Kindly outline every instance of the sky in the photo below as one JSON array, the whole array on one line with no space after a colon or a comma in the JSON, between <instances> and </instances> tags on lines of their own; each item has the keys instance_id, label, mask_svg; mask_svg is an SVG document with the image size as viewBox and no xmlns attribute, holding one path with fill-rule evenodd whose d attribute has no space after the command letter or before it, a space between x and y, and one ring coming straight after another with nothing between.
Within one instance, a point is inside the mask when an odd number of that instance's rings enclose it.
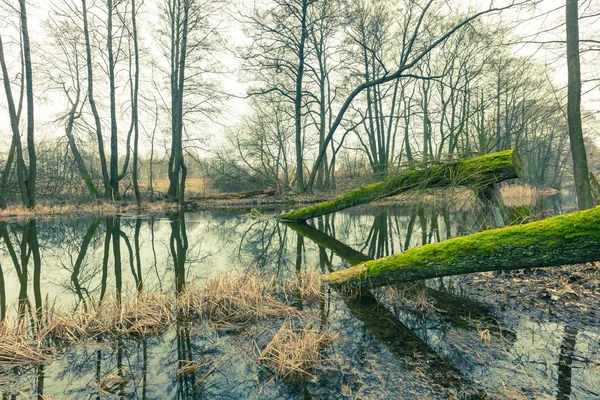
<instances>
[{"instance_id":1,"label":"sky","mask_svg":"<svg viewBox=\"0 0 600 400\"><path fill-rule=\"evenodd\" d=\"M223 114L213 122L199 128L205 132L210 139L206 146L215 146L223 141L225 130L234 126L247 109L246 102L243 98L247 85L239 78L238 71L241 64L230 51L222 51L219 55L220 60L229 72L220 77L224 91L230 95L224 106ZM530 10L515 9L505 13L501 17L504 22L510 21L515 27L516 31L528 40L539 41L563 40L564 30L558 29L541 33L545 28L560 25L564 20L564 0L544 0L539 3L534 12ZM566 68L563 47L516 43L513 46L515 53L533 56L541 62L552 65L554 69L553 80L560 86L566 85ZM36 121L38 134L47 137L59 137L64 134L60 125L52 123L58 112L63 112L66 106L65 102L36 91ZM52 2L35 0L28 3L29 25L32 47L44 47L45 33L42 23L47 17ZM152 42L152 29L161 23L158 13L154 11L159 0L146 0L145 10L140 17L139 23L141 34L147 44ZM230 20L222 23L223 32L231 46L247 42L240 23ZM3 90L0 94L0 146L7 147L10 138L8 114L5 108L6 99ZM584 87L583 107L600 113L600 89L596 88L589 90L598 83L586 83ZM592 63L588 60L592 58L586 54L582 58L582 73L587 77L600 81L600 64L598 55ZM587 38L596 32L591 21L581 21L580 26L580 38ZM246 9L252 5L252 0L237 0L232 3L231 9ZM164 62L164 58L157 46L149 46L149 51L158 62ZM11 29L0 25L0 32L5 38ZM584 13L590 11L586 9L593 0L581 2ZM475 0L485 5L491 4L489 0ZM127 122L121 121L122 130L126 130ZM142 144L142 152L148 147ZM34 83L34 91L38 88ZM56 3L62 0L52 0ZM598 19L594 22L600 23Z\"/></svg>"}]
</instances>

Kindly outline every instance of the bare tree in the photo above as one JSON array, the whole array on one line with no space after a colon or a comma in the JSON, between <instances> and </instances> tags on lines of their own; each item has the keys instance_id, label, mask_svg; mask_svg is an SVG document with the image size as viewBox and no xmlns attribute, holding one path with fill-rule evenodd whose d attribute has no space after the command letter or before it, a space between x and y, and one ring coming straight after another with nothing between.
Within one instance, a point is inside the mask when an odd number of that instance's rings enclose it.
<instances>
[{"instance_id":1,"label":"bare tree","mask_svg":"<svg viewBox=\"0 0 600 400\"><path fill-rule=\"evenodd\" d=\"M64 124L65 133L80 176L84 181L91 195L96 197L100 194L85 163L75 136L76 122L80 119L85 102L86 93L84 89L86 69L84 45L82 36L83 32L74 22L70 6L66 13L54 8L46 24L46 28L53 51L44 51L41 56L47 66L45 73L51 92L57 91L66 97L68 104L68 108L65 114L60 116L58 120Z\"/></svg>"},{"instance_id":2,"label":"bare tree","mask_svg":"<svg viewBox=\"0 0 600 400\"><path fill-rule=\"evenodd\" d=\"M513 1L504 6L498 7L490 7L481 11L470 14L451 26L442 33L434 37L421 37L423 24L434 1L430 0L423 4L415 4L411 5L419 12L414 12L414 18L408 18L404 31L406 38L404 47L399 58L398 68L377 79L362 83L355 87L348 95L339 110L320 149L312 169L306 190L311 190L314 184L319 167L323 160L328 146L351 104L358 95L369 88L409 76L414 76L412 70L430 53L458 31L472 22L484 15L502 11L524 2L520 3Z\"/></svg>"},{"instance_id":3,"label":"bare tree","mask_svg":"<svg viewBox=\"0 0 600 400\"><path fill-rule=\"evenodd\" d=\"M169 161L169 185L167 196L171 199L184 203L187 168L184 157L184 122L197 112L207 117L218 110L218 93L213 77L217 72L214 64L218 64L211 53L220 39L217 24L215 20L221 5L219 1L203 0L165 0L164 5L167 23L165 51L169 61L169 78L170 100L169 109L171 116L171 149Z\"/></svg>"},{"instance_id":4,"label":"bare tree","mask_svg":"<svg viewBox=\"0 0 600 400\"><path fill-rule=\"evenodd\" d=\"M99 155L105 194L105 197L110 198L112 197L112 188L106 160L102 130L102 125L97 105L95 101L94 88L93 61L92 56L89 24L88 19L88 8L86 0L82 0L82 20L86 51L87 79L88 88L87 89L87 94L91 110L93 115Z\"/></svg>"},{"instance_id":5,"label":"bare tree","mask_svg":"<svg viewBox=\"0 0 600 400\"><path fill-rule=\"evenodd\" d=\"M19 15L20 57L24 79L21 77L21 95L17 106L12 92L10 75L8 70L2 37L0 35L0 64L4 86L13 138L12 144L15 149L17 168L17 179L23 205L30 208L35 207L36 201L35 197L37 164L34 135L34 107L31 56L27 18L26 5L24 0L19 0L19 9L13 8ZM24 162L19 123L22 109L23 92L24 90L27 104L27 130L26 134L27 140L28 166ZM4 181L7 175L5 171Z\"/></svg>"},{"instance_id":6,"label":"bare tree","mask_svg":"<svg viewBox=\"0 0 600 400\"><path fill-rule=\"evenodd\" d=\"M294 106L296 181L297 192L305 192L304 171L304 150L305 144L303 138L305 124L304 117L306 107L304 77L308 55L309 33L312 29L309 11L315 0L272 0L262 7L257 7L253 10L253 14L244 16L248 35L252 40L252 44L248 50L243 56L253 73L253 81L259 81L260 86L251 90L249 95L262 95L276 91L289 100Z\"/></svg>"},{"instance_id":7,"label":"bare tree","mask_svg":"<svg viewBox=\"0 0 600 400\"><path fill-rule=\"evenodd\" d=\"M578 4L578 0L566 0L566 30L567 52L568 82L568 93L567 112L571 150L573 161L574 178L579 207L581 210L591 208L593 204L586 153L583 138L583 134L581 118L581 78L579 52Z\"/></svg>"}]
</instances>

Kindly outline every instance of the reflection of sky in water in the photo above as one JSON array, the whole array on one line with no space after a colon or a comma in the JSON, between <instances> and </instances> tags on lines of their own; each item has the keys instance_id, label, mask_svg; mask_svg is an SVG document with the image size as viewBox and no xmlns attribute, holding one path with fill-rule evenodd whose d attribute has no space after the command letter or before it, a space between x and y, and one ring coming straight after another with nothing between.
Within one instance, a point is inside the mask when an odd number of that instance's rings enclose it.
<instances>
[{"instance_id":1,"label":"reflection of sky in water","mask_svg":"<svg viewBox=\"0 0 600 400\"><path fill-rule=\"evenodd\" d=\"M472 387L491 392L522 393L537 398L556 397L560 380L563 393L571 389L573 398L591 398L599 395L595 386L600 386L599 331L595 328L578 332L552 323L537 323L500 314L489 315L488 308L431 288L433 296L449 299L446 308L427 314L421 314L386 301L386 307L370 312L380 320L376 321L334 292L327 299L327 322L333 331L342 333L342 339L329 352L342 361L340 370L333 372L324 380L301 387L274 381L251 361L253 355L240 353L239 348L253 348L247 343L240 347L241 335L209 336L185 335L185 330L173 328L160 338L106 345L100 353L94 346L69 350L59 361L44 367L45 393L58 398L81 398L96 391L96 371L99 353L102 376L114 373L120 364L130 380L124 390L135 397L175 398L188 388L190 397L223 398L300 398L306 394L326 398L335 393L350 397L401 398L446 397L456 390ZM185 231L188 244L184 271L175 268L171 248L178 225L168 218L121 218L121 264L123 293L134 294L136 287L136 246L138 242L142 282L146 290L173 290L178 273L183 273L187 282L233 271L275 273L282 277L293 276L297 269L317 268L325 271L350 265L330 249L320 248L308 238L301 240L294 230L271 219L252 219L238 213L207 212L185 214ZM475 231L481 220L475 212L417 213L402 209L374 213L368 209L341 213L313 222L316 228L333 236L341 242L371 257L380 257L412 247ZM89 219L68 221L36 222L42 260L39 291L63 306L74 307L78 300L72 281L73 270L85 235L92 223ZM101 218L76 277L84 296L100 297L107 221ZM186 341L193 359L219 363L212 373L203 379L198 387L191 385L190 377L178 377L176 373L178 355ZM6 298L13 311L20 291L19 280L6 247L2 242L0 256L6 284ZM111 243L107 268L107 293L114 293L117 286ZM17 252L22 228L19 224L8 224L9 236ZM27 291L30 298L36 293L30 261ZM491 341L483 341L480 334L486 329L492 330ZM134 261L132 270L127 243L131 245ZM571 388L566 387L566 372L571 373ZM140 231L136 241L136 223Z\"/></svg>"}]
</instances>

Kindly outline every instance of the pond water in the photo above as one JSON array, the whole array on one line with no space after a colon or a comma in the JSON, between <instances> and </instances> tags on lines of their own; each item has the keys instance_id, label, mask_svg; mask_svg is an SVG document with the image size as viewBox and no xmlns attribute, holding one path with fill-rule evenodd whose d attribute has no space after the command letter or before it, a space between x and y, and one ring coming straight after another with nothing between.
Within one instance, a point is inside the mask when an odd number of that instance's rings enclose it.
<instances>
[{"instance_id":1,"label":"pond water","mask_svg":"<svg viewBox=\"0 0 600 400\"><path fill-rule=\"evenodd\" d=\"M257 364L251 355L253 343L241 332L221 332L178 322L160 337L103 341L65 348L48 364L0 369L0 391L6 396L62 399L99 398L187 399L290 398L482 398L600 398L600 329L597 325L583 330L505 312L458 289L453 277L376 290L353 299L328 288L324 301L316 306L322 324L341 338L324 351L335 361L334 367L311 380L292 383L274 378L273 373ZM209 211L163 216L117 216L108 218L0 223L1 307L13 319L19 304L31 304L33 309L46 309L49 303L74 310L82 299L134 294L139 290L169 292L218 274L236 272L276 275L280 279L290 279L306 270L331 271L421 245L479 231L488 221L476 211L416 206L400 208L363 207L319 219L311 225L286 225L269 218L251 218L242 212ZM187 374L178 372L184 361L196 361L206 366ZM37 237L37 246L26 254L20 253L23 237ZM123 377L105 386L107 377ZM556 203L553 212L562 212ZM303 307L301 298L295 306Z\"/></svg>"}]
</instances>

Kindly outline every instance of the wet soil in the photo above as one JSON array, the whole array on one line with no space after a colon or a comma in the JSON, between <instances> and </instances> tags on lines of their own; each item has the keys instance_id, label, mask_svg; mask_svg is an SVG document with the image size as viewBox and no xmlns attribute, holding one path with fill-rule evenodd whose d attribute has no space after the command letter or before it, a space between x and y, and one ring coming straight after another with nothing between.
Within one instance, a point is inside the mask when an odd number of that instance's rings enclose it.
<instances>
[{"instance_id":1,"label":"wet soil","mask_svg":"<svg viewBox=\"0 0 600 400\"><path fill-rule=\"evenodd\" d=\"M504 314L518 313L521 317L528 315L534 319L551 322L556 322L576 328L600 327L600 262L577 265L543 268L505 272L491 272L467 275L455 278L459 290L468 292L469 296L491 305Z\"/></svg>"}]
</instances>

